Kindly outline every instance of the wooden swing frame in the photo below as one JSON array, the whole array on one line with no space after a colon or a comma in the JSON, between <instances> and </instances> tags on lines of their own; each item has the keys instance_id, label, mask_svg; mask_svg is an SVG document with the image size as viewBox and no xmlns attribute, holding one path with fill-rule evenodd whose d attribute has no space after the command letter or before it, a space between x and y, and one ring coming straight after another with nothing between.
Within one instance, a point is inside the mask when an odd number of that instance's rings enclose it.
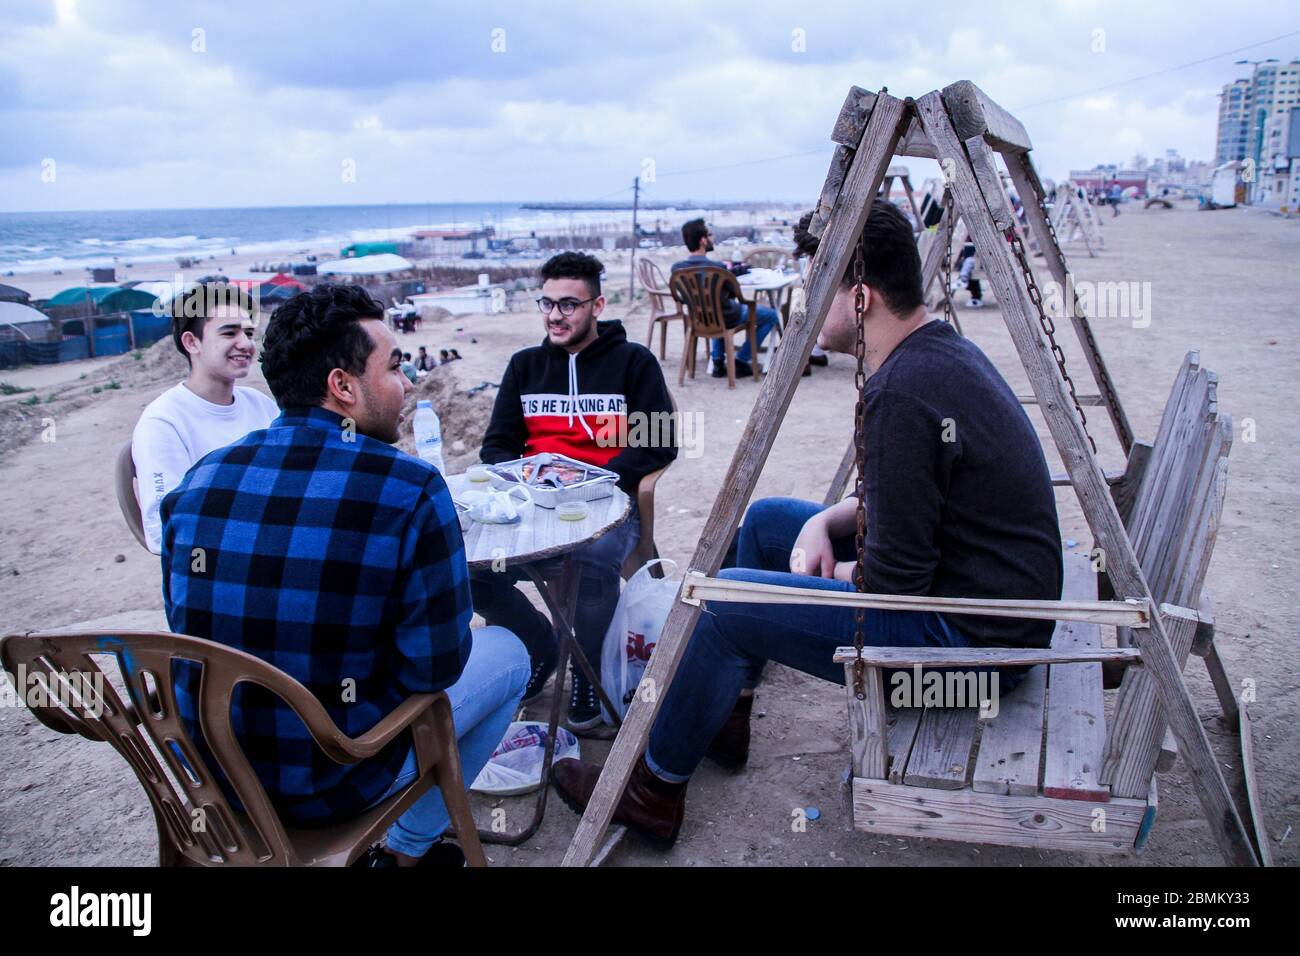
<instances>
[{"instance_id":1,"label":"wooden swing frame","mask_svg":"<svg viewBox=\"0 0 1300 956\"><path fill-rule=\"evenodd\" d=\"M894 155L913 155L939 159L958 212L979 248L1007 326L1098 547L1118 601L1013 602L1013 610L982 600L919 598L926 605L952 610L951 601L962 601L963 613L1048 613L1056 620L1125 619L1145 682L1179 746L1214 839L1229 864L1257 865L1256 854L1182 677L1182 664L1171 643L1171 626L1181 642L1195 629L1196 614L1172 606L1157 607L1078 411L1039 328L1026 283L1006 239L1015 226L993 158L1001 154L1026 207L1030 229L1045 240L1050 236L1038 202L1043 196L1041 182L1028 154L1032 144L1021 124L966 80L913 100L852 88L832 134L837 150L810 230L823 237L807 278L806 313L795 313L762 387L689 565L683 588L668 617L644 679L657 693L635 696L563 861L565 865L590 865L638 758L700 614L702 599L725 600L738 583L714 578L745 510L840 281ZM998 812L1073 819L1075 839L1067 842L1036 841L1034 845L1096 850L1102 841L1087 839L1087 802L1036 796L1006 796ZM877 726L874 739L851 706L854 763L862 775L883 777L888 744ZM1110 800L1107 819L1127 838L1142 831L1153 810L1146 800ZM828 592L793 588L778 596L783 604L825 602ZM850 603L899 602L896 595L835 594ZM926 800L969 801L969 791L921 791ZM1053 278L1065 285L1063 261L1044 250ZM1069 660L1099 661L1116 650L1095 648ZM738 597L747 603L759 599L746 587ZM1070 310L1077 331L1082 318L1076 305ZM868 669L879 692L880 667ZM884 662L889 656L872 648L872 660ZM953 839L980 839L958 832Z\"/></svg>"}]
</instances>

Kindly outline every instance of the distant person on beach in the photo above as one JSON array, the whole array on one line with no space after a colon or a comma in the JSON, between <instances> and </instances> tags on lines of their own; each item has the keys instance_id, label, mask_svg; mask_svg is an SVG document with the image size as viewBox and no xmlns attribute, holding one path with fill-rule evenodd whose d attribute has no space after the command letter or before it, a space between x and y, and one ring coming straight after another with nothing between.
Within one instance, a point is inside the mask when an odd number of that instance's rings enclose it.
<instances>
[{"instance_id":1,"label":"distant person on beach","mask_svg":"<svg viewBox=\"0 0 1300 956\"><path fill-rule=\"evenodd\" d=\"M309 689L345 736L366 734L412 695L446 691L451 701L465 784L475 779L505 734L528 678L528 659L517 637L499 626L470 631L473 612L462 534L449 489L435 467L395 448L411 384L400 369L401 352L381 306L361 287L325 284L294 296L278 309L267 325L262 363L265 377L283 412L270 426L208 456L162 502L163 597L170 629L235 648L272 663ZM230 712L234 734L280 816L292 827L323 826L355 818L412 782L419 772L409 732L360 763L340 764L315 745L306 727L285 702L261 688L245 684L235 690ZM440 841L449 821L439 790L432 787L390 826L385 849L371 849L361 865L378 868L464 860L458 848ZM195 717L200 665L176 662L176 705L201 756L216 770Z\"/></svg>"},{"instance_id":2,"label":"distant person on beach","mask_svg":"<svg viewBox=\"0 0 1300 956\"><path fill-rule=\"evenodd\" d=\"M621 567L640 539L640 521L635 498L641 478L676 459L675 431L654 427L673 411L671 399L657 358L645 346L628 341L621 321L598 321L606 302L601 290L602 263L582 252L565 252L553 257L541 267L542 294L538 301L546 337L540 345L514 353L504 373L480 453L482 462L492 464L549 451L616 472L620 489L632 496L632 512L622 524L571 554L581 574L575 624L577 642L594 667L599 668L601 646L619 598ZM474 606L487 621L513 629L529 650L533 670L524 701L537 697L556 667L558 651L553 626L515 586L521 570L472 574ZM602 724L598 694L576 663L571 663L572 682L567 714L569 729L586 736ZM669 432L666 446L653 439L629 445L627 436L648 434L660 439Z\"/></svg>"},{"instance_id":3,"label":"distant person on beach","mask_svg":"<svg viewBox=\"0 0 1300 956\"><path fill-rule=\"evenodd\" d=\"M412 360L412 355L408 352L403 354L400 366L401 370L411 383L415 384L418 378L417 369Z\"/></svg>"},{"instance_id":4,"label":"distant person on beach","mask_svg":"<svg viewBox=\"0 0 1300 956\"><path fill-rule=\"evenodd\" d=\"M864 388L863 469L859 486L834 506L788 498L765 498L751 503L740 528L737 566L718 571L722 580L827 592L1041 600L1060 597L1063 565L1054 491L1041 444L1014 392L977 345L927 314L922 286L922 268L911 226L895 205L876 200L859 238L864 280L855 285L852 265L839 277L818 339L826 349L852 355L861 335L869 377ZM662 706L611 818L661 848L674 844L683 823L687 785L705 757L735 771L747 764L756 677L769 659L842 686L846 669L833 661L836 649L855 644L855 609L824 605L711 602L694 627L671 685L660 691ZM872 647L1047 648L1054 622L916 611L865 609L862 640ZM564 802L581 813L590 801L602 768L583 760L565 759L554 763L553 781ZM1000 670L1000 694L1023 678L1024 668ZM866 513L861 556L855 543L860 504Z\"/></svg>"},{"instance_id":5,"label":"distant person on beach","mask_svg":"<svg viewBox=\"0 0 1300 956\"><path fill-rule=\"evenodd\" d=\"M1123 191L1117 180L1111 184L1108 196L1106 201L1112 206L1113 218L1119 216L1119 207L1123 198Z\"/></svg>"},{"instance_id":6,"label":"distant person on beach","mask_svg":"<svg viewBox=\"0 0 1300 956\"><path fill-rule=\"evenodd\" d=\"M444 365L452 361L448 350L443 348L440 352L440 364Z\"/></svg>"},{"instance_id":7,"label":"distant person on beach","mask_svg":"<svg viewBox=\"0 0 1300 956\"><path fill-rule=\"evenodd\" d=\"M146 540L151 551L159 553L161 532L159 506L165 495L176 487L189 469L205 455L266 426L280 413L274 402L256 389L234 385L248 375L256 352L254 303L246 291L221 281L207 281L176 295L171 302L173 340L178 351L185 356L190 368L187 378L146 405L132 435L132 454Z\"/></svg>"},{"instance_id":8,"label":"distant person on beach","mask_svg":"<svg viewBox=\"0 0 1300 956\"><path fill-rule=\"evenodd\" d=\"M415 366L418 372L429 372L436 368L438 363L433 357L429 355L425 346L419 346L415 362Z\"/></svg>"},{"instance_id":9,"label":"distant person on beach","mask_svg":"<svg viewBox=\"0 0 1300 956\"><path fill-rule=\"evenodd\" d=\"M683 240L689 254L688 258L672 264L672 272L701 266L722 266L720 262L709 258L707 254L714 250L713 234L702 218L687 221L682 227ZM724 293L724 323L728 329L746 324L749 308L729 294ZM778 314L775 309L765 306L758 306L756 316L756 347L761 348L764 339L777 322ZM721 338L712 339L711 351L712 363L710 373L712 377L726 377L725 348ZM737 378L752 377L750 345L747 337L736 353L735 374Z\"/></svg>"}]
</instances>

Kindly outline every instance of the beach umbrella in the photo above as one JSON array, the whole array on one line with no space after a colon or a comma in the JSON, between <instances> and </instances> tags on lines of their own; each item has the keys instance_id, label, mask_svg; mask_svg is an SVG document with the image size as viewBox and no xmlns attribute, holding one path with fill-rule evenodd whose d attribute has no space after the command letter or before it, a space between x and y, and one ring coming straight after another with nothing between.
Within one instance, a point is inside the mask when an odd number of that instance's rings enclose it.
<instances>
[{"instance_id":1,"label":"beach umbrella","mask_svg":"<svg viewBox=\"0 0 1300 956\"><path fill-rule=\"evenodd\" d=\"M259 301L263 306L270 305L278 305L297 295L302 288L266 283L259 288Z\"/></svg>"},{"instance_id":2,"label":"beach umbrella","mask_svg":"<svg viewBox=\"0 0 1300 956\"><path fill-rule=\"evenodd\" d=\"M279 273L266 280L267 284L294 288L297 291L302 291L306 289L304 284L284 273Z\"/></svg>"},{"instance_id":3,"label":"beach umbrella","mask_svg":"<svg viewBox=\"0 0 1300 956\"><path fill-rule=\"evenodd\" d=\"M376 274L405 271L413 268L412 263L401 256L393 254L375 254L352 259L340 259L318 264L317 270L319 274L348 274L353 275Z\"/></svg>"},{"instance_id":4,"label":"beach umbrella","mask_svg":"<svg viewBox=\"0 0 1300 956\"><path fill-rule=\"evenodd\" d=\"M115 286L101 287L73 287L60 292L48 301L45 305L52 307L82 305L92 302L96 310L100 314L151 308L157 300L157 296L147 292L135 289L126 289Z\"/></svg>"},{"instance_id":5,"label":"beach umbrella","mask_svg":"<svg viewBox=\"0 0 1300 956\"><path fill-rule=\"evenodd\" d=\"M25 291L9 285L0 284L0 302L11 302L23 304L27 304L30 300L30 295Z\"/></svg>"}]
</instances>

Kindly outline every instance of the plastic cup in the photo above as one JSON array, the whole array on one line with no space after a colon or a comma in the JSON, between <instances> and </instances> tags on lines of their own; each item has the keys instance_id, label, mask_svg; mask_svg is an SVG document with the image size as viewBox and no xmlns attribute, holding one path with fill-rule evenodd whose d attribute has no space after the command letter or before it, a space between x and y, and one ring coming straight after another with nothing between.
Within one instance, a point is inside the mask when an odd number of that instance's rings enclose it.
<instances>
[{"instance_id":1,"label":"plastic cup","mask_svg":"<svg viewBox=\"0 0 1300 956\"><path fill-rule=\"evenodd\" d=\"M585 519L588 515L588 510L585 502L566 502L558 505L556 509L557 516L560 520L567 521L580 521Z\"/></svg>"}]
</instances>

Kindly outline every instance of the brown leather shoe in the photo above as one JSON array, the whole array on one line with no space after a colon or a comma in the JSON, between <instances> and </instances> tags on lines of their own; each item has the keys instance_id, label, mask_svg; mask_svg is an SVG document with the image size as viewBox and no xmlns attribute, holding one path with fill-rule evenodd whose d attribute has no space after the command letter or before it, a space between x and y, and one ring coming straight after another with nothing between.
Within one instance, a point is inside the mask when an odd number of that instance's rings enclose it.
<instances>
[{"instance_id":1,"label":"brown leather shoe","mask_svg":"<svg viewBox=\"0 0 1300 956\"><path fill-rule=\"evenodd\" d=\"M643 756L638 759L626 789L614 812L613 821L626 826L656 847L665 850L671 848L678 836L684 815L686 783L670 783L655 776L646 765ZM557 793L571 809L580 814L584 812L603 768L570 758L554 762L552 774Z\"/></svg>"},{"instance_id":2,"label":"brown leather shoe","mask_svg":"<svg viewBox=\"0 0 1300 956\"><path fill-rule=\"evenodd\" d=\"M753 695L740 696L734 709L706 751L706 756L722 767L729 769L738 769L744 767L748 760L750 739L750 719L753 703Z\"/></svg>"}]
</instances>

